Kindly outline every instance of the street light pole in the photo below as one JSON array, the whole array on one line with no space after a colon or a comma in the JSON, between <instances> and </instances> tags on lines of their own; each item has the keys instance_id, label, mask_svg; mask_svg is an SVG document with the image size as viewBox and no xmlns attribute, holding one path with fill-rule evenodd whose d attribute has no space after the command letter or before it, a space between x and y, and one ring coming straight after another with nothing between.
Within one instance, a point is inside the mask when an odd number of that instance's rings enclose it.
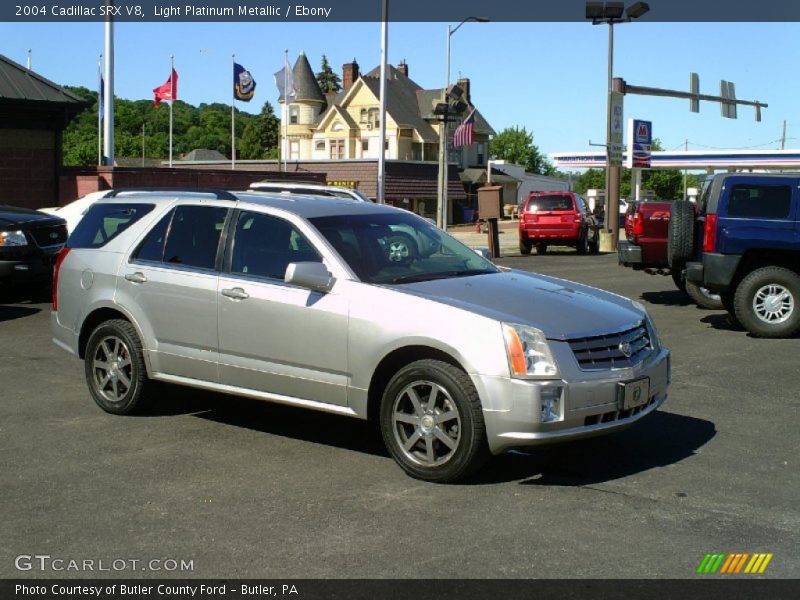
<instances>
[{"instance_id":1,"label":"street light pole","mask_svg":"<svg viewBox=\"0 0 800 600\"><path fill-rule=\"evenodd\" d=\"M447 158L448 136L449 130L448 123L449 113L445 112L442 119L439 131L439 169L438 182L437 215L436 222L438 227L447 230L448 208L447 204L449 160ZM445 85L442 91L441 103L448 104L447 91L450 85L451 38L464 23L472 21L481 23L490 21L485 17L470 16L464 19L453 28L448 23L446 41L446 70Z\"/></svg>"},{"instance_id":2,"label":"street light pole","mask_svg":"<svg viewBox=\"0 0 800 600\"><path fill-rule=\"evenodd\" d=\"M606 157L605 192L604 207L605 222L604 233L606 234L601 241L606 243L600 246L608 246L601 248L604 251L614 251L616 248L616 241L613 235L611 212L612 212L611 199L611 182L612 178L611 153L612 119L612 101L613 65L614 25L612 21L608 22L607 90Z\"/></svg>"}]
</instances>

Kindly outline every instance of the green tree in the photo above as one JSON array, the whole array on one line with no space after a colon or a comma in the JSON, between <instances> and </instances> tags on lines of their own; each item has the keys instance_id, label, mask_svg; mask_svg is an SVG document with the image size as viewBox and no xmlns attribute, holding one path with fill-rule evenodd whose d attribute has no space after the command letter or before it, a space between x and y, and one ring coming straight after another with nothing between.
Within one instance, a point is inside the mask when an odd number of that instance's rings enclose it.
<instances>
[{"instance_id":1,"label":"green tree","mask_svg":"<svg viewBox=\"0 0 800 600\"><path fill-rule=\"evenodd\" d=\"M265 102L259 115L248 123L243 132L241 142L238 147L238 154L243 159L258 159L277 158L278 146L278 133L280 122L270 102Z\"/></svg>"},{"instance_id":2,"label":"green tree","mask_svg":"<svg viewBox=\"0 0 800 600\"><path fill-rule=\"evenodd\" d=\"M548 175L552 175L556 172L552 165L533 142L534 136L523 127L514 126L503 130L491 140L489 151L492 158L504 160L523 166L527 172Z\"/></svg>"},{"instance_id":3,"label":"green tree","mask_svg":"<svg viewBox=\"0 0 800 600\"><path fill-rule=\"evenodd\" d=\"M326 56L323 53L321 63L321 71L316 74L316 78L323 93L335 93L341 91L341 79L331 68Z\"/></svg>"}]
</instances>

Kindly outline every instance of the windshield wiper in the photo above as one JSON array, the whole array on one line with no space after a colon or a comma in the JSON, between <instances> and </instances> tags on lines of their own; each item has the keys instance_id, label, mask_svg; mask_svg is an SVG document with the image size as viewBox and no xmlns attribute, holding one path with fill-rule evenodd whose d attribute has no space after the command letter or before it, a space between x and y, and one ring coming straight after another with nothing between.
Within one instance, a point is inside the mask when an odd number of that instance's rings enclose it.
<instances>
[{"instance_id":1,"label":"windshield wiper","mask_svg":"<svg viewBox=\"0 0 800 600\"><path fill-rule=\"evenodd\" d=\"M396 277L390 280L390 283L408 283L450 278L487 274L496 272L491 270L453 270L449 271L432 273L420 273L404 275Z\"/></svg>"}]
</instances>

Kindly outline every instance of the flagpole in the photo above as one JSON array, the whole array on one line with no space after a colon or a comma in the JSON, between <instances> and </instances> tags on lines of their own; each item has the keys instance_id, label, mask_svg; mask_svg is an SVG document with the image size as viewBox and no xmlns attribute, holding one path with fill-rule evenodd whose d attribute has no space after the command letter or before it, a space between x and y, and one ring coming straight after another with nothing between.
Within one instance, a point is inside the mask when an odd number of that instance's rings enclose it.
<instances>
[{"instance_id":1,"label":"flagpole","mask_svg":"<svg viewBox=\"0 0 800 600\"><path fill-rule=\"evenodd\" d=\"M174 55L170 54L170 101L169 106L170 110L169 117L169 167L173 168L173 115L174 93Z\"/></svg>"},{"instance_id":2,"label":"flagpole","mask_svg":"<svg viewBox=\"0 0 800 600\"><path fill-rule=\"evenodd\" d=\"M235 101L235 79L232 91L231 120L231 139L232 143L231 152L231 169L234 170L235 168L235 153L236 155L235 146L235 107L234 109ZM232 71L235 72L235 54L232 54Z\"/></svg>"},{"instance_id":3,"label":"flagpole","mask_svg":"<svg viewBox=\"0 0 800 600\"><path fill-rule=\"evenodd\" d=\"M283 166L283 171L287 172L288 137L288 120L289 116L288 97L288 70L289 66L288 59L288 49L285 49L284 82L284 108L283 121L284 137L282 150Z\"/></svg>"},{"instance_id":4,"label":"flagpole","mask_svg":"<svg viewBox=\"0 0 800 600\"><path fill-rule=\"evenodd\" d=\"M105 23L104 74L104 84L103 145L103 158L101 162L108 166L114 166L114 54L113 21L110 15L112 11L108 11ZM113 0L106 0L106 5L113 6Z\"/></svg>"},{"instance_id":5,"label":"flagpole","mask_svg":"<svg viewBox=\"0 0 800 600\"><path fill-rule=\"evenodd\" d=\"M102 52L98 58L98 110L97 121L98 149L98 165L102 165L102 124L103 102L102 96L104 92L103 88L102 67Z\"/></svg>"},{"instance_id":6,"label":"flagpole","mask_svg":"<svg viewBox=\"0 0 800 600\"><path fill-rule=\"evenodd\" d=\"M380 119L379 128L379 147L376 200L378 204L385 204L385 162L386 128L386 101L388 34L388 0L382 0L381 47L380 53L381 61L380 65L379 108Z\"/></svg>"}]
</instances>

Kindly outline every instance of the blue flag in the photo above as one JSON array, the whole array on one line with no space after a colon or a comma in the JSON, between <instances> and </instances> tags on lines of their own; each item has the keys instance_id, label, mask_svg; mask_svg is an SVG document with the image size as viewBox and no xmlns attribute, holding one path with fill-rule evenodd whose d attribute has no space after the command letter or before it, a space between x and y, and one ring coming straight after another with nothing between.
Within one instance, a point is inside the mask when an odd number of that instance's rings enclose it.
<instances>
[{"instance_id":1,"label":"blue flag","mask_svg":"<svg viewBox=\"0 0 800 600\"><path fill-rule=\"evenodd\" d=\"M248 102L253 98L256 87L256 83L249 71L239 64L234 62L233 67L233 75L234 97L238 100Z\"/></svg>"}]
</instances>

